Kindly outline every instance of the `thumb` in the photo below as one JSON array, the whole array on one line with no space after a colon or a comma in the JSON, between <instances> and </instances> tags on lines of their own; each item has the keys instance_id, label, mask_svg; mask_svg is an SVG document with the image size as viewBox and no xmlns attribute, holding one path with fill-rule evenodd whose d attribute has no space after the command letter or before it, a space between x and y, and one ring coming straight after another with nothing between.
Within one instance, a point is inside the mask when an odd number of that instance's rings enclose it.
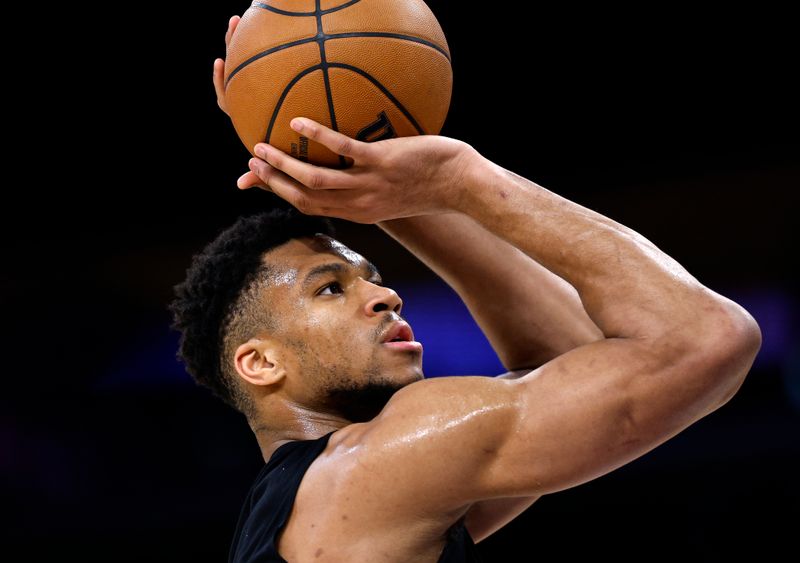
<instances>
[{"instance_id":1,"label":"thumb","mask_svg":"<svg viewBox=\"0 0 800 563\"><path fill-rule=\"evenodd\" d=\"M236 183L239 190L244 190L256 187L260 188L266 191L273 192L253 171L248 171L239 177Z\"/></svg>"}]
</instances>

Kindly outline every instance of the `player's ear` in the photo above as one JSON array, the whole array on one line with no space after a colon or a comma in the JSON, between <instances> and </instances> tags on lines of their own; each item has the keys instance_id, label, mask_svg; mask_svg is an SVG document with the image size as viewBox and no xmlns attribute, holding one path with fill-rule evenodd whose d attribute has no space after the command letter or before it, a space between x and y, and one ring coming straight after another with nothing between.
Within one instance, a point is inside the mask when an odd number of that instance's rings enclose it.
<instances>
[{"instance_id":1,"label":"player's ear","mask_svg":"<svg viewBox=\"0 0 800 563\"><path fill-rule=\"evenodd\" d=\"M252 338L238 347L234 354L234 365L239 375L251 384L262 386L271 385L280 381L285 375L285 369L279 359L277 351L270 340L264 340L256 338Z\"/></svg>"}]
</instances>

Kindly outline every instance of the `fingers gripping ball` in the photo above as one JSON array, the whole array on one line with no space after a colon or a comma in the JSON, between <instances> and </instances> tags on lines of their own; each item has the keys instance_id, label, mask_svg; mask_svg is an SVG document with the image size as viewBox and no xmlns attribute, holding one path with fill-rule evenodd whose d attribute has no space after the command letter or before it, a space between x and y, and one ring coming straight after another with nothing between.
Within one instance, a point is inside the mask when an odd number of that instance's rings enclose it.
<instances>
[{"instance_id":1,"label":"fingers gripping ball","mask_svg":"<svg viewBox=\"0 0 800 563\"><path fill-rule=\"evenodd\" d=\"M257 142L266 142L302 160L329 166L345 166L344 158L292 130L289 125L292 118L302 115L362 141L374 141L397 136L439 133L450 103L452 76L448 46L438 21L422 0L264 0L254 2L242 17L228 47L225 66L225 103L239 137L251 153Z\"/></svg>"}]
</instances>

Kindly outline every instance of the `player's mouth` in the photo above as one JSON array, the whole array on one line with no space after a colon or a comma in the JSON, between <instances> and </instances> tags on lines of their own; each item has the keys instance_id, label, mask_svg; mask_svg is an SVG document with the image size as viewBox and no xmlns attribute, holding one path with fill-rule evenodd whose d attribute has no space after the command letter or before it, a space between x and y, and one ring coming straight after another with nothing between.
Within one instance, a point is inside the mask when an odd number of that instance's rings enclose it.
<instances>
[{"instance_id":1,"label":"player's mouth","mask_svg":"<svg viewBox=\"0 0 800 563\"><path fill-rule=\"evenodd\" d=\"M407 323L401 321L392 324L384 334L381 340L382 345L398 351L411 351L422 352L422 344L414 340L413 332Z\"/></svg>"}]
</instances>

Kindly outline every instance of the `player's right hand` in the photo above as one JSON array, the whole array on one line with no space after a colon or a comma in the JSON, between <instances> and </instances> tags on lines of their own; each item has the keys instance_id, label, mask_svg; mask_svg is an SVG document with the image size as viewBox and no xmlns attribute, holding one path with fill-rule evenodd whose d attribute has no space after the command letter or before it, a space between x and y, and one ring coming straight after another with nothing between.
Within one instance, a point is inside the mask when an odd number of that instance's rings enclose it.
<instances>
[{"instance_id":1,"label":"player's right hand","mask_svg":"<svg viewBox=\"0 0 800 563\"><path fill-rule=\"evenodd\" d=\"M436 135L424 135L395 138L368 143L355 140L307 118L294 118L290 124L293 129L304 136L351 160L353 165L345 169L334 169L303 162L265 143L259 143L253 148L256 156L249 161L250 170L237 181L240 190L256 186L274 193L305 214L329 216L360 223L370 224L397 218L459 211L462 198L475 178L477 170L485 160L472 147L458 140Z\"/></svg>"}]
</instances>

